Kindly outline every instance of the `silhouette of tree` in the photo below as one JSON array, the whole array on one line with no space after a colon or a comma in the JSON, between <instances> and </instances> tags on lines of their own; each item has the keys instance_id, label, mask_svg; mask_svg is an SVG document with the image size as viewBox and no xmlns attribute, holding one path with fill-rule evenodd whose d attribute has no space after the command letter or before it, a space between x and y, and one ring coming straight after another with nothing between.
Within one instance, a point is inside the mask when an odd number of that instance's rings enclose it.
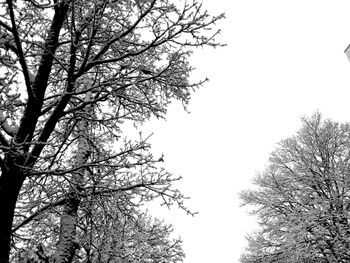
<instances>
[{"instance_id":1,"label":"silhouette of tree","mask_svg":"<svg viewBox=\"0 0 350 263\"><path fill-rule=\"evenodd\" d=\"M264 172L256 176L254 182L258 189L245 191L240 194L244 205L252 206L252 213L258 216L261 229L249 237L249 245L246 253L242 257L241 262L349 262L350 258L349 248L350 244L349 238L350 201L349 197L350 187L350 127L349 123L341 124L328 120L322 120L320 113L316 113L310 118L303 118L303 126L296 136L282 141L277 149L271 154L269 166Z\"/></svg>"},{"instance_id":2,"label":"silhouette of tree","mask_svg":"<svg viewBox=\"0 0 350 263\"><path fill-rule=\"evenodd\" d=\"M43 231L41 236L34 235L38 240L43 239L49 244L57 243L55 250L55 262L72 262L83 242L79 239L83 208L94 199L101 200L101 206L112 198L115 202L122 202L132 218L144 202L160 197L166 205L177 204L189 212L183 204L184 197L178 190L171 187L171 183L177 179L157 165L161 158L154 158L149 150L150 146L145 138L134 141L127 138L123 132L125 121L137 124L143 123L153 116L163 118L169 103L173 100L179 100L186 107L192 91L205 82L191 83L188 79L192 69L188 62L192 47L208 45L215 47L220 45L214 40L219 31L211 29L224 15L211 17L196 0L191 2L160 0L98 0L84 1L62 0L0 0L0 166L1 170L0 183L0 262L8 262L11 249L23 245L28 237L25 230L47 227L48 231ZM50 237L44 233L57 233Z\"/></svg>"}]
</instances>

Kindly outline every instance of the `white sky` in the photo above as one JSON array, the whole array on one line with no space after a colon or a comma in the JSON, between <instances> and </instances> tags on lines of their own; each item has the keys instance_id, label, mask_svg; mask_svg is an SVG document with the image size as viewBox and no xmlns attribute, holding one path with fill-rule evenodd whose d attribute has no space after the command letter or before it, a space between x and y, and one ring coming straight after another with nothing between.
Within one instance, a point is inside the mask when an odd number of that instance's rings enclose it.
<instances>
[{"instance_id":1,"label":"white sky","mask_svg":"<svg viewBox=\"0 0 350 263\"><path fill-rule=\"evenodd\" d=\"M248 216L244 208L240 208L237 192L249 188L252 177L266 166L269 154L280 140L294 134L300 128L300 115L311 115L316 110L320 110L323 115L338 121L350 121L350 64L343 52L350 42L350 1L346 0L215 0L203 0L205 6L211 14L226 13L227 19L219 24L223 31L220 39L229 46L215 50L208 48L196 51L191 64L197 68L194 78L209 77L210 81L207 85L193 94L188 114L176 105L170 107L166 122L154 121L150 126L155 133L152 140L154 152L165 152L165 167L171 172L184 177L178 188L191 197L187 205L200 213L193 218L174 208L170 211L163 209L156 213L174 225L176 235L180 235L184 241L184 248L187 256L184 262L189 263L237 262L246 244L245 235L257 227L253 218Z\"/></svg>"}]
</instances>

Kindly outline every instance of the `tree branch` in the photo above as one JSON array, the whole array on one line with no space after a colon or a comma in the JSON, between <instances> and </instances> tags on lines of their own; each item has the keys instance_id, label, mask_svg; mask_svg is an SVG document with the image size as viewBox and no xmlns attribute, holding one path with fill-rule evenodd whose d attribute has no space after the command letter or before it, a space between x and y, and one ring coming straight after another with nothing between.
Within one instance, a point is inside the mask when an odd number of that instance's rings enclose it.
<instances>
[{"instance_id":1,"label":"tree branch","mask_svg":"<svg viewBox=\"0 0 350 263\"><path fill-rule=\"evenodd\" d=\"M31 221L36 217L45 212L45 211L57 206L64 204L64 203L68 198L65 197L60 199L57 202L49 204L41 208L35 212L19 224L12 229L12 233L16 232L19 229L27 224Z\"/></svg>"},{"instance_id":2,"label":"tree branch","mask_svg":"<svg viewBox=\"0 0 350 263\"><path fill-rule=\"evenodd\" d=\"M141 14L139 18L125 31L115 37L106 43L106 45L96 54L92 60L92 63L88 63L86 64L86 68L80 68L79 73L78 71L77 76L79 76L90 69L94 66L95 66L94 61L96 61L100 59L100 57L106 53L111 45L117 41L124 37L133 31L142 20L143 18L147 16L147 14L151 12L152 9L156 2L156 0L153 0L147 10Z\"/></svg>"},{"instance_id":3,"label":"tree branch","mask_svg":"<svg viewBox=\"0 0 350 263\"><path fill-rule=\"evenodd\" d=\"M30 74L26 63L24 54L22 49L21 42L16 26L15 16L14 13L12 0L8 0L5 2L7 2L9 10L11 21L12 27L12 31L11 31L14 37L15 42L17 47L17 52L19 60L20 65L21 65L24 77L26 87L28 95L28 99L33 99L34 95L31 87L32 79L31 74Z\"/></svg>"},{"instance_id":4,"label":"tree branch","mask_svg":"<svg viewBox=\"0 0 350 263\"><path fill-rule=\"evenodd\" d=\"M26 141L31 141L34 131L37 122L40 115L41 109L51 70L57 45L56 45L58 41L60 32L68 10L68 5L66 1L62 1L62 3L55 5L55 13L51 25L50 29L48 31L47 38L45 44L45 48L42 54L39 66L32 86L32 90L34 95L35 101L29 100L26 108L23 114L18 131L16 137L16 141L20 143Z\"/></svg>"},{"instance_id":5,"label":"tree branch","mask_svg":"<svg viewBox=\"0 0 350 263\"><path fill-rule=\"evenodd\" d=\"M8 25L4 22L0 20L0 26L1 26L7 30L8 31L12 33L13 33L13 28L12 30L11 26Z\"/></svg>"}]
</instances>

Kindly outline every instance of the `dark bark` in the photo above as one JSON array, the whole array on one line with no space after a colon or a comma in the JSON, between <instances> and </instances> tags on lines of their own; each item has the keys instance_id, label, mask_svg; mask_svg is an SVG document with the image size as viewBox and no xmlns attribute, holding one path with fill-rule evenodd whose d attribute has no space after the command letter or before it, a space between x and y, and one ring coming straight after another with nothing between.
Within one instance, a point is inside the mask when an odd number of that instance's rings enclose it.
<instances>
[{"instance_id":1,"label":"dark bark","mask_svg":"<svg viewBox=\"0 0 350 263\"><path fill-rule=\"evenodd\" d=\"M22 185L24 180L24 175L19 171L15 171L18 169L11 169L6 172L2 172L0 179L0 205L1 209L0 224L0 262L5 263L9 262L9 258L11 239L13 218L17 199Z\"/></svg>"},{"instance_id":2,"label":"dark bark","mask_svg":"<svg viewBox=\"0 0 350 263\"><path fill-rule=\"evenodd\" d=\"M53 62L58 40L60 31L65 20L68 9L68 3L60 3L55 9L55 14L53 18L51 26L48 32L44 51L42 55L39 67L31 88L33 93L33 97L28 99L28 103L21 120L21 123L16 136L16 142L21 143L26 142L24 141L30 142L32 138L37 121L40 115L41 110L44 96L47 86Z\"/></svg>"},{"instance_id":3,"label":"dark bark","mask_svg":"<svg viewBox=\"0 0 350 263\"><path fill-rule=\"evenodd\" d=\"M28 101L22 117L19 128L14 138L14 148L17 153L15 158L12 154L7 153L5 159L5 165L2 169L0 180L0 234L0 262L5 263L9 262L9 258L11 241L12 225L17 199L25 178L25 174L16 164L24 165L25 161L24 157L28 151L38 119L39 118L48 81L51 70L59 36L69 6L68 1L63 1L55 6L55 13L46 40L45 46L37 73L29 88L33 95L28 97ZM10 8L12 5L12 1L8 1ZM31 162L31 167L35 164Z\"/></svg>"}]
</instances>

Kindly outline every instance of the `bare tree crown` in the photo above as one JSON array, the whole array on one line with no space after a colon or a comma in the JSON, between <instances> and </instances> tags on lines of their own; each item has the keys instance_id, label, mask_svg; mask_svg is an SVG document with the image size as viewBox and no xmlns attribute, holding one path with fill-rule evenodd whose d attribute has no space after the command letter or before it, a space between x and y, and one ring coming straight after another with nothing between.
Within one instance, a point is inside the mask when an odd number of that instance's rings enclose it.
<instances>
[{"instance_id":1,"label":"bare tree crown","mask_svg":"<svg viewBox=\"0 0 350 263\"><path fill-rule=\"evenodd\" d=\"M101 249L108 252L109 257L122 257L109 249L99 247L103 239L99 234L100 224L89 225L85 218L99 217L91 211L105 213L101 222L123 217L127 214L132 218L138 217L140 205L159 196L168 207L174 202L191 214L183 203L184 197L180 191L172 187L171 183L179 179L157 165L164 157L153 158L147 138L129 140L123 131L123 122L142 123L152 117L163 118L169 103L173 100L179 100L184 106L188 104L192 91L204 82L191 83L189 77L193 68L187 63L193 47L206 46L222 46L214 39L220 31L212 28L224 15L210 16L197 1L143 0L97 0L85 1L63 0L30 0L24 1L0 0L0 7L0 181L0 207L4 216L0 221L0 262L8 262L10 248L17 249L16 243L29 244L31 240L42 241L55 256L55 262L72 262L78 256L84 256L91 261L100 262L97 255ZM182 257L176 241L173 245L163 244L176 247L177 260ZM114 237L109 242L124 243ZM86 245L89 238L97 242ZM76 254L76 242L81 250ZM131 229L131 224L128 220L126 228ZM164 230L164 238L170 232ZM110 207L117 204L115 211Z\"/></svg>"}]
</instances>

